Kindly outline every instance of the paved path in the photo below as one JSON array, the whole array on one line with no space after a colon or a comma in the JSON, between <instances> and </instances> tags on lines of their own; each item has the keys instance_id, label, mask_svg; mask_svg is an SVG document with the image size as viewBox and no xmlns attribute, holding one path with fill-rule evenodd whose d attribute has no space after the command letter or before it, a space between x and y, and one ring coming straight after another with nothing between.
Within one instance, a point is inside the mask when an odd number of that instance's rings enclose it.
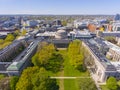
<instances>
[{"instance_id":1,"label":"paved path","mask_svg":"<svg viewBox=\"0 0 120 90\"><path fill-rule=\"evenodd\" d=\"M90 77L49 77L52 79L71 79L84 78L92 78Z\"/></svg>"}]
</instances>

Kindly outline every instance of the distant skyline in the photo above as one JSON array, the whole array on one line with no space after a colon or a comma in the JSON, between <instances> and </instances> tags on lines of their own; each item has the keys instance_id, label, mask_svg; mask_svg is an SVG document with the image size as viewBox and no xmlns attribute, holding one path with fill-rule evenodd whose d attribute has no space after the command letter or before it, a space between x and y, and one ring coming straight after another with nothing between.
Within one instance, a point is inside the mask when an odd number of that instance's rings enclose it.
<instances>
[{"instance_id":1,"label":"distant skyline","mask_svg":"<svg viewBox=\"0 0 120 90\"><path fill-rule=\"evenodd\" d=\"M0 0L0 14L34 14L32 15L37 14L35 15L42 14L47 14L60 15L58 14L63 15L67 15L71 14L69 15L82 14L93 15L100 14L115 15L116 13L120 13L120 0Z\"/></svg>"}]
</instances>

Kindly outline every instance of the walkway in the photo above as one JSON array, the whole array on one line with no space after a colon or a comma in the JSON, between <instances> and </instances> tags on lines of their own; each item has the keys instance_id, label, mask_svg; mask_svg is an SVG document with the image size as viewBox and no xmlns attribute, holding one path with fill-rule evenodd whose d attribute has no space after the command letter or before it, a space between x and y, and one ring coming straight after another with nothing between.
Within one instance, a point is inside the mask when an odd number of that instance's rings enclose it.
<instances>
[{"instance_id":1,"label":"walkway","mask_svg":"<svg viewBox=\"0 0 120 90\"><path fill-rule=\"evenodd\" d=\"M52 79L73 79L86 78L92 78L90 77L49 77Z\"/></svg>"}]
</instances>

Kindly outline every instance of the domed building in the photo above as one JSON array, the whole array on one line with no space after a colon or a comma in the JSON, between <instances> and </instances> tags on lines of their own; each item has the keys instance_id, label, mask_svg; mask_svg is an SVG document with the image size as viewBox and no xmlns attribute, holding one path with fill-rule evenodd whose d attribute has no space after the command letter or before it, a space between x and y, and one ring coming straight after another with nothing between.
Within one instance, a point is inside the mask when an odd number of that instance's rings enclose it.
<instances>
[{"instance_id":1,"label":"domed building","mask_svg":"<svg viewBox=\"0 0 120 90\"><path fill-rule=\"evenodd\" d=\"M67 32L64 30L58 30L56 33L55 38L58 39L63 39L67 37Z\"/></svg>"}]
</instances>

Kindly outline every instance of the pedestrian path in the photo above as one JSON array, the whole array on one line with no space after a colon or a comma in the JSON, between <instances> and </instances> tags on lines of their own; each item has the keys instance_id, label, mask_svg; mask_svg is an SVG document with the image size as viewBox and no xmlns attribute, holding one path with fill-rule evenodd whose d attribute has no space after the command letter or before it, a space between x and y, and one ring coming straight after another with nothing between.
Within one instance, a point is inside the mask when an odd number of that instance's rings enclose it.
<instances>
[{"instance_id":1,"label":"pedestrian path","mask_svg":"<svg viewBox=\"0 0 120 90\"><path fill-rule=\"evenodd\" d=\"M79 78L77 79L82 78L92 78L90 77L49 77L52 79L76 79Z\"/></svg>"}]
</instances>

